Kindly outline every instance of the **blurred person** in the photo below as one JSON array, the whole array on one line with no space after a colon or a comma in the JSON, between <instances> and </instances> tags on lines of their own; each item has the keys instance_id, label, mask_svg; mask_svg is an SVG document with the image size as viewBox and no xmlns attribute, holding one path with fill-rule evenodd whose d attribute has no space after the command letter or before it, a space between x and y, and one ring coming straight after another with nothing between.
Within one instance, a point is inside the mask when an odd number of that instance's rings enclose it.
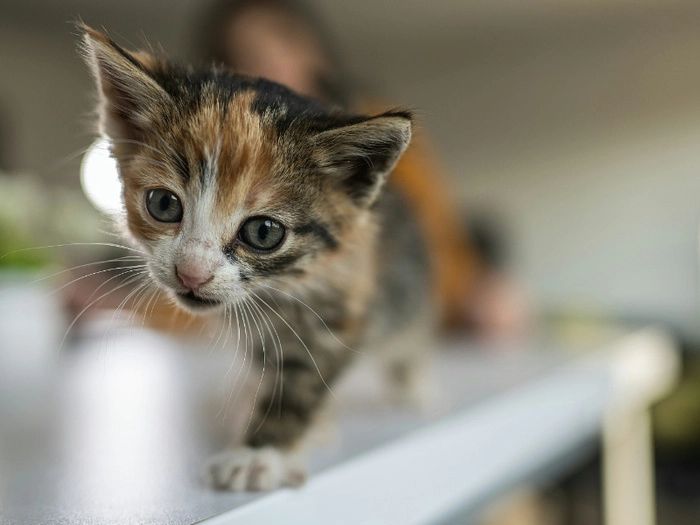
<instances>
[{"instance_id":1,"label":"blurred person","mask_svg":"<svg viewBox=\"0 0 700 525\"><path fill-rule=\"evenodd\" d=\"M434 272L434 287L443 325L447 329L467 329L486 338L508 338L524 336L528 331L530 315L527 298L519 284L506 274L483 247L503 242L487 231L480 241L462 228L462 220L449 195L449 187L425 137L418 131L392 174L390 182L409 199L417 211L429 244ZM330 38L314 12L305 5L293 0L227 0L217 3L207 15L200 28L198 48L201 61L219 63L250 76L267 78L285 85L300 94L320 100L325 103L368 113L375 113L387 108L361 96L343 66Z\"/></svg>"}]
</instances>

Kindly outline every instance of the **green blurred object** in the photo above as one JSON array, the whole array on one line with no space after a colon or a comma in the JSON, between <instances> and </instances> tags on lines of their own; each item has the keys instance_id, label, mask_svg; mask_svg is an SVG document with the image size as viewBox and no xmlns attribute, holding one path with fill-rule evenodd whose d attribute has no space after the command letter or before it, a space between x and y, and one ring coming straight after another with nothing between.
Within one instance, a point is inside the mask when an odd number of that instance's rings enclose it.
<instances>
[{"instance_id":1,"label":"green blurred object","mask_svg":"<svg viewBox=\"0 0 700 525\"><path fill-rule=\"evenodd\" d=\"M106 234L103 230L108 229L109 225L94 209L80 191L63 188L50 187L30 175L15 174L11 175L0 173L0 198L2 202L0 209L0 269L25 269L36 270L65 258L63 244L69 250L87 243L105 241Z\"/></svg>"},{"instance_id":2,"label":"green blurred object","mask_svg":"<svg viewBox=\"0 0 700 525\"><path fill-rule=\"evenodd\" d=\"M15 235L11 232L6 224L0 223L0 269L13 268L18 268L39 269L49 264L51 260L44 250L32 249L26 247L31 244L31 240L18 235Z\"/></svg>"}]
</instances>

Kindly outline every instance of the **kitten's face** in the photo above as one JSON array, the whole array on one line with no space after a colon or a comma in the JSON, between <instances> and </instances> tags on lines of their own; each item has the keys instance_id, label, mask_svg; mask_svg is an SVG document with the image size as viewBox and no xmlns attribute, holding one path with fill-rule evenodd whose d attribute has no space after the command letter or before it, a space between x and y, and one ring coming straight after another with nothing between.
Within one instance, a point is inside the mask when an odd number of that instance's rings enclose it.
<instances>
[{"instance_id":1,"label":"kitten's face","mask_svg":"<svg viewBox=\"0 0 700 525\"><path fill-rule=\"evenodd\" d=\"M391 113L372 118L352 116L323 108L275 84L217 71L196 72L175 68L146 54L129 54L101 34L85 27L85 49L101 89L101 130L111 138L123 183L127 226L132 237L148 252L151 275L183 306L194 311L205 311L231 304L265 286L282 289L329 280L363 243L372 243L373 234L371 208L387 176L410 139L410 117L404 113Z\"/></svg>"},{"instance_id":2,"label":"kitten's face","mask_svg":"<svg viewBox=\"0 0 700 525\"><path fill-rule=\"evenodd\" d=\"M225 108L206 106L189 115L183 125L160 131L152 130L153 137L142 137L148 145L131 154L132 145L113 144L116 156L125 159L121 164L128 227L131 234L150 254L149 267L154 278L184 306L201 311L234 302L262 285L284 288L291 283L322 273L326 268L326 257L339 249L345 223L359 220L360 211L344 193L318 179L302 159L293 162L289 149L301 149L303 145L280 144L274 130L249 108L254 100L254 92L243 92L231 100Z\"/></svg>"}]
</instances>

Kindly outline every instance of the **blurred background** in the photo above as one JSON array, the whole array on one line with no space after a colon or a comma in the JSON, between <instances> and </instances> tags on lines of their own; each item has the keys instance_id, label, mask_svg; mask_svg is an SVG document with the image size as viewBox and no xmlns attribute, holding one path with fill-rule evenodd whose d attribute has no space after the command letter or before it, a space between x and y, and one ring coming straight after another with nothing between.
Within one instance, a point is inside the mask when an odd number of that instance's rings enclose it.
<instances>
[{"instance_id":1,"label":"blurred background","mask_svg":"<svg viewBox=\"0 0 700 525\"><path fill-rule=\"evenodd\" d=\"M555 330L571 333L596 323L663 324L681 340L686 361L685 378L677 394L658 408L659 484L666 497L661 507L669 523L698 523L700 506L692 501L700 492L700 385L698 371L698 238L700 181L700 6L696 1L630 2L623 0L520 1L308 0L335 43L345 69L364 93L389 104L416 108L421 126L442 166L465 222L499 248L498 265L519 284L539 317ZM69 22L79 16L92 27L105 27L118 42L132 48L158 43L172 56L196 60L202 17L212 3L199 0L100 0L2 0L0 12L0 254L30 246L108 240L109 223L87 202L80 189L79 169L83 151L95 137L92 115L94 96L92 79L76 49L75 31ZM61 250L20 252L0 260L7 273L54 264ZM594 463L567 482L595 504L596 467ZM71 248L71 265L93 256ZM596 523L595 510L584 522L571 517L564 523Z\"/></svg>"},{"instance_id":2,"label":"blurred background","mask_svg":"<svg viewBox=\"0 0 700 525\"><path fill-rule=\"evenodd\" d=\"M440 2L311 2L333 35L348 70L373 93L393 104L415 107L451 177L454 194L467 211L496 217L507 237L513 267L542 310L572 310L667 322L687 338L698 338L697 206L699 153L700 69L694 63L700 49L700 9L693 1L645 2L578 0L562 5L554 1ZM192 57L205 2L191 0L135 2L4 0L0 10L0 165L11 171L30 173L52 188L76 188L80 152L94 137L91 115L94 97L91 78L76 51L74 31L67 22L79 16L92 25L105 27L120 43L141 47L146 38L177 57Z\"/></svg>"}]
</instances>

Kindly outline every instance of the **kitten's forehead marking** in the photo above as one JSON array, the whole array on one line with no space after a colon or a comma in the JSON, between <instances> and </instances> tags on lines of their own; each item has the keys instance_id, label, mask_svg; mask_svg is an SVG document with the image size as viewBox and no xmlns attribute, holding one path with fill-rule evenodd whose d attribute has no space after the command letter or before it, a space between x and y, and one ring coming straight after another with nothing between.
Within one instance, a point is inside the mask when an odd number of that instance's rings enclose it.
<instances>
[{"instance_id":1,"label":"kitten's forehead marking","mask_svg":"<svg viewBox=\"0 0 700 525\"><path fill-rule=\"evenodd\" d=\"M221 214L222 219L229 217L242 208L251 209L260 205L260 200L269 192L272 181L271 175L275 160L275 146L277 138L273 126L266 126L262 117L252 108L257 94L251 90L237 95L230 100L224 110L220 110L216 121L220 123L215 134L203 137L215 153L212 159L216 183L219 189L215 205L217 214Z\"/></svg>"},{"instance_id":2,"label":"kitten's forehead marking","mask_svg":"<svg viewBox=\"0 0 700 525\"><path fill-rule=\"evenodd\" d=\"M216 141L216 145L205 145L203 155L201 162L201 170L202 186L206 187L214 185L217 176L218 168L218 161L221 150L221 136L219 136Z\"/></svg>"},{"instance_id":3,"label":"kitten's forehead marking","mask_svg":"<svg viewBox=\"0 0 700 525\"><path fill-rule=\"evenodd\" d=\"M186 121L186 127L182 130L185 138L185 144L198 168L198 175L196 181L202 191L215 181L218 164L218 157L222 147L222 131L225 127L225 121L221 121L224 110L220 102L210 97L202 103L197 112Z\"/></svg>"}]
</instances>

